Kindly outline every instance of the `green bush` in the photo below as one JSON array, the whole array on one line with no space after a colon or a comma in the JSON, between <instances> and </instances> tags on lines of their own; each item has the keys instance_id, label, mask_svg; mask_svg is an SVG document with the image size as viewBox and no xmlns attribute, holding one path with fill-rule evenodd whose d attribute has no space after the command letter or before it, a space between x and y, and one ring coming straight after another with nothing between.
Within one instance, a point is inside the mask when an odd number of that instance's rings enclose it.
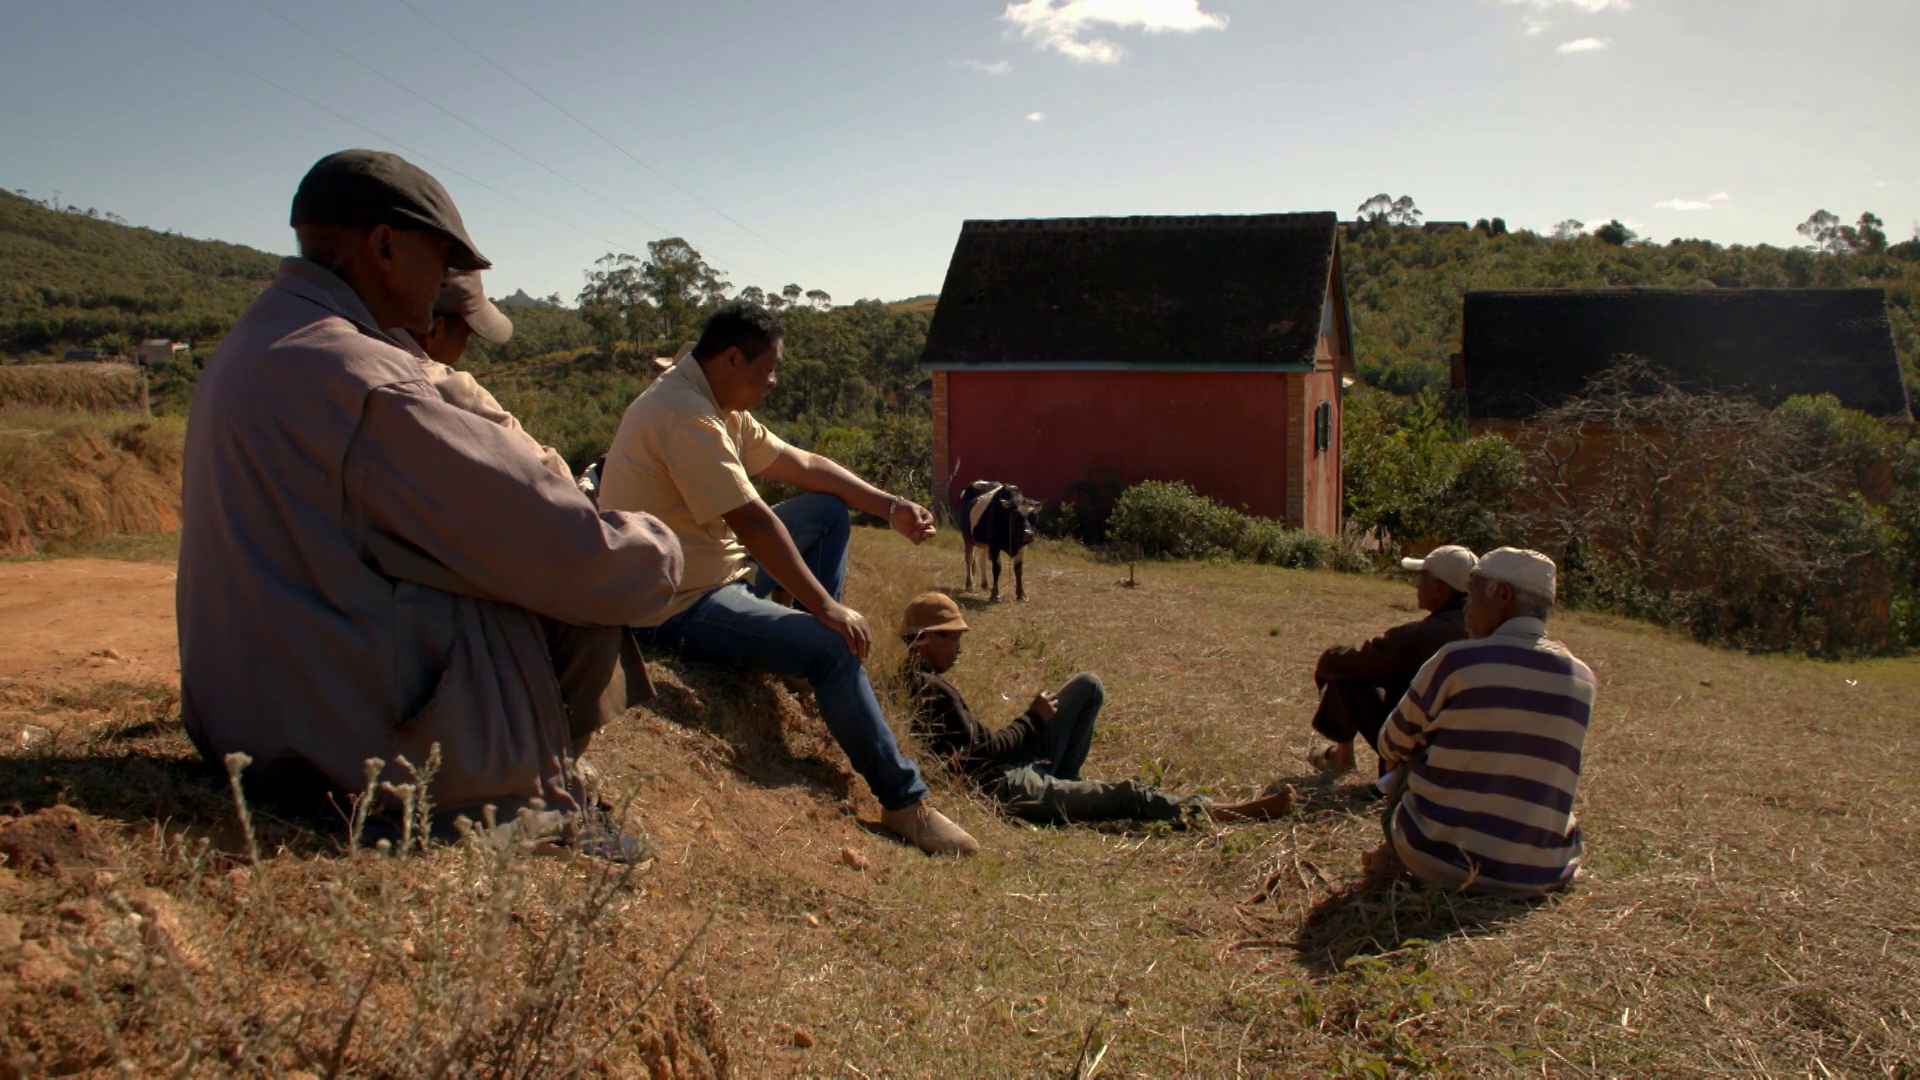
<instances>
[{"instance_id":1,"label":"green bush","mask_svg":"<svg viewBox=\"0 0 1920 1080\"><path fill-rule=\"evenodd\" d=\"M1245 515L1201 495L1183 482L1146 481L1125 490L1116 501L1107 528L1107 540L1116 548L1144 558L1186 559L1221 558L1306 569L1322 568L1333 562L1333 545L1327 538L1288 528L1278 521Z\"/></svg>"},{"instance_id":2,"label":"green bush","mask_svg":"<svg viewBox=\"0 0 1920 1080\"><path fill-rule=\"evenodd\" d=\"M1201 495L1183 482L1148 481L1124 490L1116 502L1107 524L1107 540L1147 558L1193 559L1210 557L1231 550L1238 536L1240 514Z\"/></svg>"},{"instance_id":3,"label":"green bush","mask_svg":"<svg viewBox=\"0 0 1920 1080\"><path fill-rule=\"evenodd\" d=\"M1444 397L1430 388L1409 401L1357 387L1348 395L1344 426L1346 519L1360 534L1375 533L1387 549L1398 549L1456 543L1480 552L1501 545L1507 538L1502 518L1526 475L1523 456L1497 434L1469 438L1463 421L1448 414Z\"/></svg>"}]
</instances>

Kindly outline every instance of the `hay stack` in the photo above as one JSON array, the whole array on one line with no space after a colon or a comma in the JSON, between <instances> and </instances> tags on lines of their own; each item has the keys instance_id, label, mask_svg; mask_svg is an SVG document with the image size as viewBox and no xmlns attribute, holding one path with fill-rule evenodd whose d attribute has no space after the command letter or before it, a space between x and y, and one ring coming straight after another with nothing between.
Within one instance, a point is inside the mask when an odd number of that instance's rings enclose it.
<instances>
[{"instance_id":1,"label":"hay stack","mask_svg":"<svg viewBox=\"0 0 1920 1080\"><path fill-rule=\"evenodd\" d=\"M143 371L133 364L113 362L74 363L18 364L0 365L0 408L49 409L93 413L134 412L149 413L147 379Z\"/></svg>"},{"instance_id":2,"label":"hay stack","mask_svg":"<svg viewBox=\"0 0 1920 1080\"><path fill-rule=\"evenodd\" d=\"M0 432L0 555L32 554L50 541L85 542L117 534L165 532L180 528L182 443L178 435L140 424L112 434L80 424L49 431Z\"/></svg>"}]
</instances>

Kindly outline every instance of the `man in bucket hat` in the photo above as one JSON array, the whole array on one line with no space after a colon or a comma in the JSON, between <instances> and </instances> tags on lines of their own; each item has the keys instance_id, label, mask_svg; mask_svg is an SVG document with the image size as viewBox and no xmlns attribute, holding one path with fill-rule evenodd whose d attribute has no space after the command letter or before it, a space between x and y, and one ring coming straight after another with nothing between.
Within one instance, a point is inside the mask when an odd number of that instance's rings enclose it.
<instances>
[{"instance_id":1,"label":"man in bucket hat","mask_svg":"<svg viewBox=\"0 0 1920 1080\"><path fill-rule=\"evenodd\" d=\"M1380 734L1377 747L1388 768L1403 769L1384 818L1388 843L1370 859L1377 866L1397 861L1426 883L1449 889L1526 896L1561 888L1573 879L1583 855L1583 842L1573 809L1597 684L1591 669L1545 633L1554 600L1557 574L1552 560L1537 551L1502 548L1481 557L1471 579L1464 621L1472 640L1447 645L1423 666Z\"/></svg>"},{"instance_id":2,"label":"man in bucket hat","mask_svg":"<svg viewBox=\"0 0 1920 1080\"><path fill-rule=\"evenodd\" d=\"M572 763L600 721L598 710L570 710L567 703L624 693L614 682L622 626L646 619L674 593L682 561L677 539L655 519L640 513L598 512L570 481L544 467L531 440L446 401L387 327L425 334L447 273L486 268L444 187L396 154L353 149L320 159L299 185L291 216L299 247L210 358L199 383L186 443L184 524L177 590L184 724L200 751L217 762L241 752L250 791L301 813L334 813L368 784L367 761L385 762L373 780L407 784L438 753L427 796L445 815L537 809L563 842L620 859L644 858L646 844L580 808L585 797Z\"/></svg>"},{"instance_id":3,"label":"man in bucket hat","mask_svg":"<svg viewBox=\"0 0 1920 1080\"><path fill-rule=\"evenodd\" d=\"M1221 822L1265 821L1291 813L1296 793L1290 786L1248 803L1220 804L1199 795L1172 795L1134 781L1101 781L1082 778L1081 770L1090 751L1096 720L1106 696L1099 678L1086 672L1075 676L1057 693L1040 692L1023 715L991 732L976 720L958 691L944 677L962 653L961 636L969 629L952 597L936 592L915 597L903 614L897 631L909 648L904 674L913 700L914 725L931 749L1020 817L1046 822L1177 819L1186 808Z\"/></svg>"},{"instance_id":4,"label":"man in bucket hat","mask_svg":"<svg viewBox=\"0 0 1920 1080\"><path fill-rule=\"evenodd\" d=\"M1470 550L1455 544L1432 549L1424 558L1401 559L1402 568L1416 572L1415 601L1428 617L1396 626L1361 644L1331 646L1320 657L1313 673L1320 698L1311 726L1329 741L1309 752L1309 763L1327 777L1339 776L1355 768L1354 740L1361 737L1372 748L1383 724L1419 669L1442 646L1465 638L1464 612L1468 583L1478 560Z\"/></svg>"}]
</instances>

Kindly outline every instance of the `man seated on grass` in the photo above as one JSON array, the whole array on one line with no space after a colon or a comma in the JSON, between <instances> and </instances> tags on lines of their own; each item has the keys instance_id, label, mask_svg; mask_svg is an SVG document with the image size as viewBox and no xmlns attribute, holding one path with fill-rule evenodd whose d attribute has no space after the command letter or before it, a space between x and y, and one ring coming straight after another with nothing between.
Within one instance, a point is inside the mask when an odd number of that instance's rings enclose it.
<instances>
[{"instance_id":1,"label":"man seated on grass","mask_svg":"<svg viewBox=\"0 0 1920 1080\"><path fill-rule=\"evenodd\" d=\"M497 346L510 341L515 329L510 319L485 296L480 271L450 273L443 281L432 308L430 326L423 334L396 327L388 333L417 356L431 383L449 403L526 437L550 472L573 482L572 470L556 449L539 444L486 388L460 366L470 341L475 338Z\"/></svg>"},{"instance_id":2,"label":"man seated on grass","mask_svg":"<svg viewBox=\"0 0 1920 1080\"><path fill-rule=\"evenodd\" d=\"M1082 779L1081 770L1088 755L1105 691L1098 677L1079 673L1056 694L1038 693L1026 713L998 731L989 731L975 719L958 691L943 678L959 658L967 626L954 600L942 593L925 593L908 604L898 630L909 649L905 672L913 702L915 728L933 750L1019 816L1040 821L1172 820L1188 808L1222 822L1266 820L1291 813L1296 792L1290 787L1255 801L1222 805L1197 795L1171 795L1133 781L1112 782Z\"/></svg>"},{"instance_id":3,"label":"man seated on grass","mask_svg":"<svg viewBox=\"0 0 1920 1080\"><path fill-rule=\"evenodd\" d=\"M1584 850L1573 808L1597 682L1591 670L1545 632L1557 580L1553 562L1538 552L1501 548L1481 558L1472 578L1464 617L1471 640L1444 646L1420 671L1379 736L1378 751L1390 770L1405 767L1384 818L1388 843L1368 860L1375 866L1390 866L1389 854L1425 883L1448 889L1525 896L1556 890L1573 880Z\"/></svg>"},{"instance_id":4,"label":"man seated on grass","mask_svg":"<svg viewBox=\"0 0 1920 1080\"><path fill-rule=\"evenodd\" d=\"M1426 618L1394 627L1360 645L1335 645L1322 652L1313 674L1321 699L1311 722L1314 729L1331 741L1310 751L1307 761L1327 778L1342 775L1356 767L1354 740L1360 736L1370 748L1376 743L1383 724L1423 664L1442 646L1465 638L1464 612L1466 590L1477 559L1470 550L1454 544L1436 548L1423 559L1402 559L1401 566L1418 573L1415 596L1417 605L1429 614Z\"/></svg>"},{"instance_id":5,"label":"man seated on grass","mask_svg":"<svg viewBox=\"0 0 1920 1080\"><path fill-rule=\"evenodd\" d=\"M594 706L614 688L623 625L646 618L672 597L682 566L678 541L660 522L641 514L597 511L575 486L543 465L532 440L447 401L388 327L424 334L448 272L485 269L446 190L430 175L391 153L350 149L316 162L295 193L291 215L299 249L211 355L198 385L185 448L183 529L176 587L184 727L216 765L235 752L250 757L249 790L303 814L335 814L366 785L369 758L387 763L376 779L402 784L438 750L430 801L447 814L554 807L528 823L585 851L622 859L646 858L648 845L592 808L573 763L603 718Z\"/></svg>"},{"instance_id":6,"label":"man seated on grass","mask_svg":"<svg viewBox=\"0 0 1920 1080\"><path fill-rule=\"evenodd\" d=\"M969 854L979 849L975 839L931 807L918 768L902 754L877 702L863 664L870 642L866 618L841 602L850 540L849 505L880 518L917 545L935 533L931 513L910 501L879 491L829 459L787 445L750 415L774 385L783 354L784 327L773 314L755 303L726 304L708 320L692 353L652 384L626 411L604 462L599 499L601 510L635 510L657 515L680 539L686 566L679 590L667 605L638 624L643 643L681 651L690 658L785 676L803 676L812 686L823 721L883 807L882 825L930 853ZM770 507L761 500L752 478L759 476L812 493ZM768 597L777 587L800 603L802 611Z\"/></svg>"}]
</instances>

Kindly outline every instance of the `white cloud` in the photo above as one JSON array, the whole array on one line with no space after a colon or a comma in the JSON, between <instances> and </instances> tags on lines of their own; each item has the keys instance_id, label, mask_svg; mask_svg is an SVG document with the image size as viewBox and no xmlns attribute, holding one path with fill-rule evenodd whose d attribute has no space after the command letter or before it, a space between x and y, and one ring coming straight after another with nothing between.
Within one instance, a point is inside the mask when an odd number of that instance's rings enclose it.
<instances>
[{"instance_id":1,"label":"white cloud","mask_svg":"<svg viewBox=\"0 0 1920 1080\"><path fill-rule=\"evenodd\" d=\"M1123 47L1096 34L1101 27L1137 29L1147 33L1188 32L1226 29L1228 17L1200 10L1201 0L1018 0L1007 5L1001 17L1022 38L1081 63L1114 64L1127 54Z\"/></svg>"},{"instance_id":2,"label":"white cloud","mask_svg":"<svg viewBox=\"0 0 1920 1080\"><path fill-rule=\"evenodd\" d=\"M1556 51L1561 54L1571 54L1606 50L1611 44L1611 40L1592 37L1587 37L1564 42L1557 46Z\"/></svg>"},{"instance_id":3,"label":"white cloud","mask_svg":"<svg viewBox=\"0 0 1920 1080\"><path fill-rule=\"evenodd\" d=\"M1727 192L1719 192L1702 199L1675 198L1661 201L1655 204L1656 209L1679 211L1705 211L1714 209L1727 203L1731 199Z\"/></svg>"},{"instance_id":4,"label":"white cloud","mask_svg":"<svg viewBox=\"0 0 1920 1080\"><path fill-rule=\"evenodd\" d=\"M1888 182L1884 180L1879 180L1874 183L1875 188L1883 188L1888 186Z\"/></svg>"},{"instance_id":5,"label":"white cloud","mask_svg":"<svg viewBox=\"0 0 1920 1080\"><path fill-rule=\"evenodd\" d=\"M959 68L990 75L1003 75L1010 72L1010 65L1008 61L1002 60L989 63L976 59L965 59L950 62L950 67Z\"/></svg>"},{"instance_id":6,"label":"white cloud","mask_svg":"<svg viewBox=\"0 0 1920 1080\"><path fill-rule=\"evenodd\" d=\"M1571 9L1570 13L1596 14L1610 10L1625 11L1632 9L1630 0L1502 0L1506 5L1528 9L1529 13L1523 16L1521 24L1524 33L1528 36L1539 36L1553 25L1554 21L1550 16L1562 10Z\"/></svg>"},{"instance_id":7,"label":"white cloud","mask_svg":"<svg viewBox=\"0 0 1920 1080\"><path fill-rule=\"evenodd\" d=\"M1046 112L1036 111L1026 115L1025 119L1030 122L1035 123L1040 123L1045 121L1047 117Z\"/></svg>"},{"instance_id":8,"label":"white cloud","mask_svg":"<svg viewBox=\"0 0 1920 1080\"><path fill-rule=\"evenodd\" d=\"M1540 12L1546 12L1558 7L1571 7L1587 13L1597 13L1609 10L1629 10L1631 6L1630 0L1503 0L1510 6L1525 6Z\"/></svg>"}]
</instances>

